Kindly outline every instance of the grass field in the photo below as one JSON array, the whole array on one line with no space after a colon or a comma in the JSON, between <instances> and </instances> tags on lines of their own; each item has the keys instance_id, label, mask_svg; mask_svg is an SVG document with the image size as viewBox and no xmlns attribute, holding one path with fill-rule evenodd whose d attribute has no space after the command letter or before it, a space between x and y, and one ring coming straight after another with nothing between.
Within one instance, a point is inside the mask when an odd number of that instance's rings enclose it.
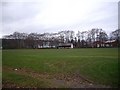
<instances>
[{"instance_id":1,"label":"grass field","mask_svg":"<svg viewBox=\"0 0 120 90\"><path fill-rule=\"evenodd\" d=\"M83 49L28 49L8 50L3 50L2 55L3 75L2 77L3 81L3 87L59 87L57 88L64 87L97 87L95 86L102 87L106 86L111 87L117 87L118 83L118 49L116 48L85 48Z\"/></svg>"}]
</instances>

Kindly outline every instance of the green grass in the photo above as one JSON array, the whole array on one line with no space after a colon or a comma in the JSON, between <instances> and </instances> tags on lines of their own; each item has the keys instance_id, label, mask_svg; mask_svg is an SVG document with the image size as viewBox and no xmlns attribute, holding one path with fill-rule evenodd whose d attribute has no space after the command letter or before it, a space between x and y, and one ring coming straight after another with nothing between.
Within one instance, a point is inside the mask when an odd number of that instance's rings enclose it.
<instances>
[{"instance_id":1,"label":"green grass","mask_svg":"<svg viewBox=\"0 0 120 90\"><path fill-rule=\"evenodd\" d=\"M117 86L118 84L118 49L116 48L86 48L82 49L29 49L7 50L3 50L2 57L2 65L7 67L16 68L23 68L30 69L33 71L43 73L45 72L50 73L64 73L62 74L71 73L76 73L82 75L98 84L101 84L113 86ZM20 82L20 81L16 79L17 75L14 75L14 77L10 75L7 74L9 73L4 73L4 70L3 73L3 79L10 81L13 77L14 82ZM13 74L15 73L10 73Z\"/></svg>"}]
</instances>

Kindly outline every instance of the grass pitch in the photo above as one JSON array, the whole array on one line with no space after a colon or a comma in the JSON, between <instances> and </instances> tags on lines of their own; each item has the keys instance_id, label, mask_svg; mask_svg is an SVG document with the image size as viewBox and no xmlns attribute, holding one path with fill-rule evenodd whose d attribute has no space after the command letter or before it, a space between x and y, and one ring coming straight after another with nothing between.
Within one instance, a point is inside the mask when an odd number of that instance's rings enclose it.
<instances>
[{"instance_id":1,"label":"grass pitch","mask_svg":"<svg viewBox=\"0 0 120 90\"><path fill-rule=\"evenodd\" d=\"M81 49L82 48L78 49L27 49L7 50L3 50L2 55L3 76L2 78L3 80L3 85L4 87L12 85L14 87L54 87L54 80L50 78L48 78L51 74L51 76L57 75L55 76L62 77L59 75L79 75L91 81L95 84L104 85L113 87L117 87L118 83L118 48L87 48ZM55 86L60 87L68 87L63 85L60 82ZM43 74L43 76L39 77L38 78L39 74ZM46 77L48 77L47 78L43 78ZM14 70L17 69L16 71Z\"/></svg>"}]
</instances>

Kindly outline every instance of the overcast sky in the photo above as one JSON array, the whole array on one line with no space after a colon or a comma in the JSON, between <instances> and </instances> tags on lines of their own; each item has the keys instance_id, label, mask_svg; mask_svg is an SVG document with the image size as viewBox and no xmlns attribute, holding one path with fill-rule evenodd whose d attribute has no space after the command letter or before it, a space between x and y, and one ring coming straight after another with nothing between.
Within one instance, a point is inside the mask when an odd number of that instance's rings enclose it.
<instances>
[{"instance_id":1,"label":"overcast sky","mask_svg":"<svg viewBox=\"0 0 120 90\"><path fill-rule=\"evenodd\" d=\"M57 32L63 30L72 30L76 32L81 31L91 30L93 28L101 28L107 32L108 33L117 29L118 27L118 1L120 0L2 0L0 4L0 12L2 12L2 14L0 14L0 29L3 31L0 31L0 38L2 35L11 34L16 31L21 32L29 33L33 32L38 33L51 32Z\"/></svg>"}]
</instances>

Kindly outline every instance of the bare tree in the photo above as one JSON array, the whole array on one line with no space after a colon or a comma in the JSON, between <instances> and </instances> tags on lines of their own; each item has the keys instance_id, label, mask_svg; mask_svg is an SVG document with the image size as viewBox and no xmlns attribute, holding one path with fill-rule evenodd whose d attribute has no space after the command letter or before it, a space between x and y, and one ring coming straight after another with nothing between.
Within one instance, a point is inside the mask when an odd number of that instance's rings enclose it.
<instances>
[{"instance_id":1,"label":"bare tree","mask_svg":"<svg viewBox=\"0 0 120 90\"><path fill-rule=\"evenodd\" d=\"M65 35L64 31L62 31L58 32L58 33L60 41L61 42L65 42Z\"/></svg>"},{"instance_id":2,"label":"bare tree","mask_svg":"<svg viewBox=\"0 0 120 90\"><path fill-rule=\"evenodd\" d=\"M116 30L112 32L111 31L110 38L116 40L120 40L120 29L118 29Z\"/></svg>"},{"instance_id":3,"label":"bare tree","mask_svg":"<svg viewBox=\"0 0 120 90\"><path fill-rule=\"evenodd\" d=\"M87 44L87 36L88 32L87 31L83 31L82 33L81 31L81 46L84 47L88 47L86 46Z\"/></svg>"},{"instance_id":4,"label":"bare tree","mask_svg":"<svg viewBox=\"0 0 120 90\"><path fill-rule=\"evenodd\" d=\"M78 39L77 47L78 45L79 49L81 45L80 46L81 42L81 32L79 30L78 33L76 35Z\"/></svg>"},{"instance_id":5,"label":"bare tree","mask_svg":"<svg viewBox=\"0 0 120 90\"><path fill-rule=\"evenodd\" d=\"M115 40L118 47L120 47L120 29L118 29L116 30L112 32L111 32L110 36L110 40Z\"/></svg>"}]
</instances>

